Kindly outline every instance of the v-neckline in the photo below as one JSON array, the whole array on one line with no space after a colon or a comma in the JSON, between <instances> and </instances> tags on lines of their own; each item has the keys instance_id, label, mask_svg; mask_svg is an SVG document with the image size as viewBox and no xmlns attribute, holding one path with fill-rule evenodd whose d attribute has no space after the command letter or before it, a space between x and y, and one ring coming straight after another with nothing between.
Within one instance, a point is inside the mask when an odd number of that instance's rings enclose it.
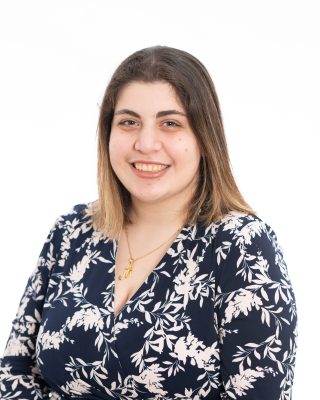
<instances>
[{"instance_id":1,"label":"v-neckline","mask_svg":"<svg viewBox=\"0 0 320 400\"><path fill-rule=\"evenodd\" d=\"M115 284L116 280L115 269L115 263L114 266L113 276L112 295L112 312L114 321L116 321L119 317L124 311L135 299L140 293L143 287L147 285L149 279L157 268L163 263L169 254L169 253L183 231L185 230L189 231L190 225L184 225L175 237L168 248L159 261L155 266L150 272L146 278L132 295L123 306L117 314L115 314ZM115 249L114 254L114 259L116 264L117 253L118 249L118 240L113 240ZM188 235L187 232L183 240L187 238Z\"/></svg>"}]
</instances>

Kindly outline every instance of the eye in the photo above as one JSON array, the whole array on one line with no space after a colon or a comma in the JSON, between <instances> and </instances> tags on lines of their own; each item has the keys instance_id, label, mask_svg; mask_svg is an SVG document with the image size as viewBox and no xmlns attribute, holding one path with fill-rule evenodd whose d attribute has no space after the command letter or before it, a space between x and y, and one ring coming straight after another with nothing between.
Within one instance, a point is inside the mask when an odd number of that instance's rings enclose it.
<instances>
[{"instance_id":1,"label":"eye","mask_svg":"<svg viewBox=\"0 0 320 400\"><path fill-rule=\"evenodd\" d=\"M121 120L119 123L119 125L126 126L132 126L136 124L137 122L133 120Z\"/></svg>"},{"instance_id":2,"label":"eye","mask_svg":"<svg viewBox=\"0 0 320 400\"><path fill-rule=\"evenodd\" d=\"M180 127L181 125L174 121L170 120L166 121L163 124L168 127Z\"/></svg>"}]
</instances>

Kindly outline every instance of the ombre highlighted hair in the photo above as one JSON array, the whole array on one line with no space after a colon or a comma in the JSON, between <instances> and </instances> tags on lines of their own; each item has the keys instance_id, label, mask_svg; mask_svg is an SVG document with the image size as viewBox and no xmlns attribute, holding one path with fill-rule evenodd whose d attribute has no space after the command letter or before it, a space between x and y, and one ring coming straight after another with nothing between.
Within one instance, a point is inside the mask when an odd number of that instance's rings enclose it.
<instances>
[{"instance_id":1,"label":"ombre highlighted hair","mask_svg":"<svg viewBox=\"0 0 320 400\"><path fill-rule=\"evenodd\" d=\"M238 211L252 214L256 214L244 199L237 186L232 172L219 103L213 82L207 70L199 60L185 51L165 46L154 46L137 51L124 60L115 71L105 91L101 106L98 124L98 200L92 203L91 213L94 227L112 239L118 237L124 225L130 223L129 214L131 203L130 194L117 177L112 168L109 155L109 144L112 122L117 99L120 91L124 86L133 81L150 83L160 81L169 83L174 89L186 113L190 125L197 139L202 156L199 166L198 184L186 212L186 224L192 224L200 222L207 224L217 221L230 211Z\"/></svg>"}]
</instances>

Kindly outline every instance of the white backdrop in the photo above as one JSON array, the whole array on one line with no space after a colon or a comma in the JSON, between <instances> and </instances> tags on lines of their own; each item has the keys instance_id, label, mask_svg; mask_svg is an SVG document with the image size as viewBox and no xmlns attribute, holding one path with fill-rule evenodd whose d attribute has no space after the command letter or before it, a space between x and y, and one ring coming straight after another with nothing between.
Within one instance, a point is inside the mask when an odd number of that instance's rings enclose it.
<instances>
[{"instance_id":1,"label":"white backdrop","mask_svg":"<svg viewBox=\"0 0 320 400\"><path fill-rule=\"evenodd\" d=\"M319 313L317 305L320 278L318 250L319 234L319 155L320 31L316 1L271 0L187 1L122 0L118 2L105 0L2 0L0 4L0 101L1 245L0 292L1 321L0 352L4 349L17 308L28 278L34 267L45 239L56 217L70 210L73 205L94 200L97 196L96 177L96 130L99 106L106 85L114 69L126 56L141 48L158 44L181 48L195 55L206 65L214 80L221 104L234 174L244 196L260 217L273 227L283 248L296 296L299 315L299 343L293 400L318 398L317 388L319 351L316 324Z\"/></svg>"}]
</instances>

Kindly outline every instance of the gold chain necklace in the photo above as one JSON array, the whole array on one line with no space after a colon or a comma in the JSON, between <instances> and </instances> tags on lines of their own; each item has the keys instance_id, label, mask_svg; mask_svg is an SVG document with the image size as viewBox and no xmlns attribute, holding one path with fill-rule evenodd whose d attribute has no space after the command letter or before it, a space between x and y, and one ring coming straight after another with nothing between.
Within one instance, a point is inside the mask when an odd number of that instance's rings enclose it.
<instances>
[{"instance_id":1,"label":"gold chain necklace","mask_svg":"<svg viewBox=\"0 0 320 400\"><path fill-rule=\"evenodd\" d=\"M154 249L143 255L135 258L133 258L129 242L128 233L128 232L127 228L124 228L128 247L130 257L129 257L127 265L123 274L118 276L118 279L121 280L129 278L132 275L135 261L136 261L145 257L149 255L159 249L171 239L172 239L172 237L177 235L182 228L180 228L173 233L166 241L162 243Z\"/></svg>"}]
</instances>

